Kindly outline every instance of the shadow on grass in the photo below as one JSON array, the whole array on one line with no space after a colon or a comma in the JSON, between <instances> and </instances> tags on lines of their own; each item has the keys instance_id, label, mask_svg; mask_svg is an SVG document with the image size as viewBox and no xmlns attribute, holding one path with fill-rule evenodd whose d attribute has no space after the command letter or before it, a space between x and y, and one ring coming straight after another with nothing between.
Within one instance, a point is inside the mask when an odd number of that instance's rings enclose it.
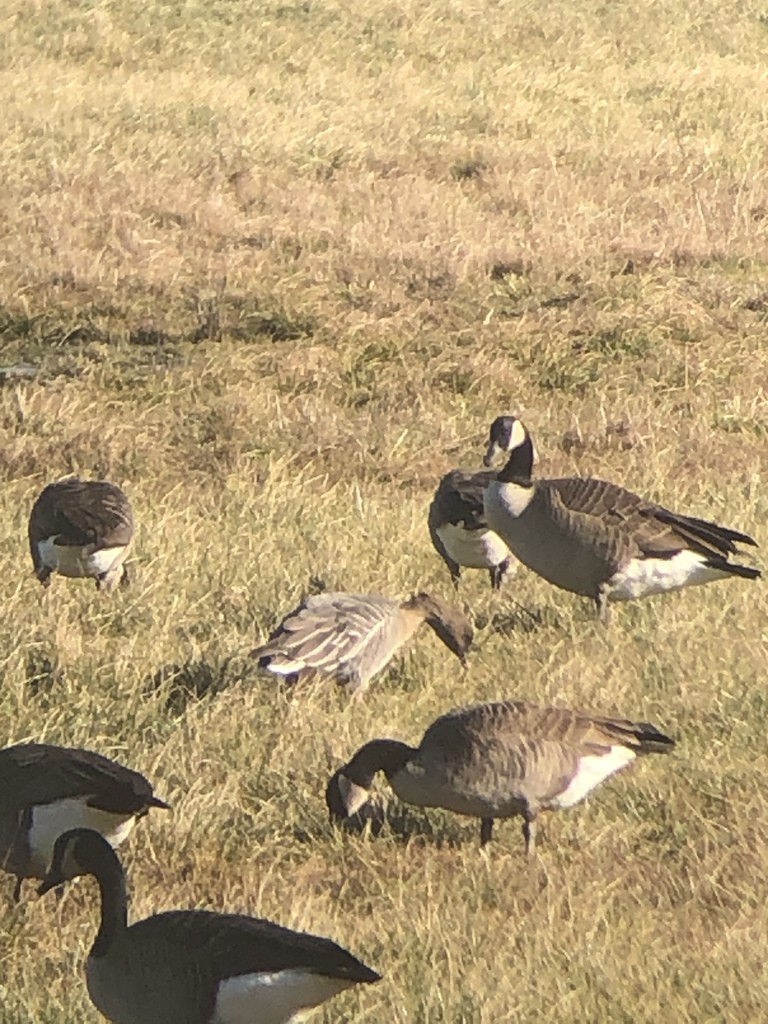
<instances>
[{"instance_id":1,"label":"shadow on grass","mask_svg":"<svg viewBox=\"0 0 768 1024\"><path fill-rule=\"evenodd\" d=\"M233 681L229 671L230 659L217 665L198 659L191 659L183 663L171 663L161 667L144 681L143 691L146 696L164 695L166 709L173 714L182 715L189 705L224 691Z\"/></svg>"},{"instance_id":2,"label":"shadow on grass","mask_svg":"<svg viewBox=\"0 0 768 1024\"><path fill-rule=\"evenodd\" d=\"M415 841L422 845L439 849L480 848L480 820L467 817L448 823L441 815L440 821L432 821L428 811L413 811L396 802L385 806L372 801L357 813L344 821L333 823L333 827L350 838L369 836L372 840L389 838L400 845L406 845Z\"/></svg>"},{"instance_id":3,"label":"shadow on grass","mask_svg":"<svg viewBox=\"0 0 768 1024\"><path fill-rule=\"evenodd\" d=\"M478 615L475 622L476 628L482 630L488 629L503 636L508 636L515 633L520 634L531 634L541 629L562 628L563 623L560 617L551 607L537 608L530 609L516 602L511 602L507 609L495 612L489 617Z\"/></svg>"}]
</instances>

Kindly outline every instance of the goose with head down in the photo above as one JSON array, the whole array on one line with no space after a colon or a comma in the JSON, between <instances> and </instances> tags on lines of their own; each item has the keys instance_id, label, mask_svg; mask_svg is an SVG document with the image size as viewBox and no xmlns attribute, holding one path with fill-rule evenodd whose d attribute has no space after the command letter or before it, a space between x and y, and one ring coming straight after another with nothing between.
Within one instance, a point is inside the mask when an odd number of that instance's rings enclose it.
<instances>
[{"instance_id":1,"label":"goose with head down","mask_svg":"<svg viewBox=\"0 0 768 1024\"><path fill-rule=\"evenodd\" d=\"M454 584L458 585L462 568L486 569L489 574L492 588L498 590L515 570L516 562L503 540L489 528L484 512L483 497L485 489L497 476L495 470L470 473L455 468L441 479L430 506L428 516L428 526L433 545L447 566Z\"/></svg>"},{"instance_id":2,"label":"goose with head down","mask_svg":"<svg viewBox=\"0 0 768 1024\"><path fill-rule=\"evenodd\" d=\"M15 899L19 898L23 880L27 878L43 878L49 865L55 841L60 834L72 828L86 827L97 831L116 847L128 836L135 824L153 808L168 809L168 805L154 794L152 785L143 775L93 751L38 743L25 743L0 750L0 868L16 876Z\"/></svg>"},{"instance_id":3,"label":"goose with head down","mask_svg":"<svg viewBox=\"0 0 768 1024\"><path fill-rule=\"evenodd\" d=\"M44 586L49 586L51 574L55 572L66 577L89 577L95 579L98 588L109 592L128 580L124 563L134 534L133 513L127 497L119 487L106 481L82 480L73 477L60 480L45 487L34 503L29 517L28 530L29 545L36 576Z\"/></svg>"},{"instance_id":4,"label":"goose with head down","mask_svg":"<svg viewBox=\"0 0 768 1024\"><path fill-rule=\"evenodd\" d=\"M367 803L375 774L381 770L400 801L420 807L437 807L481 819L481 845L491 840L494 819L521 816L527 854L535 852L535 821L541 811L571 808L603 781L642 754L671 751L675 742L650 724L595 716L569 710L511 701L475 705L454 710L432 722L417 748L393 739L376 739L362 746L349 762L336 771L326 787L326 803L332 820L343 820L358 812Z\"/></svg>"},{"instance_id":5,"label":"goose with head down","mask_svg":"<svg viewBox=\"0 0 768 1024\"><path fill-rule=\"evenodd\" d=\"M285 618L267 642L251 652L261 667L294 682L318 673L330 676L359 699L375 675L383 669L425 621L441 640L463 663L473 638L472 624L461 610L430 594L419 593L403 602L372 594L322 593L311 596Z\"/></svg>"}]
</instances>

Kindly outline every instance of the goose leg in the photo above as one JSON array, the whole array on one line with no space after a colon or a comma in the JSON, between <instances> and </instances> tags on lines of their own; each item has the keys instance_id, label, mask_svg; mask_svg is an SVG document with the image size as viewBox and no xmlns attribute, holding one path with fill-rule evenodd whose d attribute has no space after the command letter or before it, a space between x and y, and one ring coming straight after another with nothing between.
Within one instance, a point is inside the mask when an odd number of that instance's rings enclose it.
<instances>
[{"instance_id":1,"label":"goose leg","mask_svg":"<svg viewBox=\"0 0 768 1024\"><path fill-rule=\"evenodd\" d=\"M610 609L608 601L608 592L606 588L600 586L596 599L596 605L599 619L604 625L608 625L610 621Z\"/></svg>"},{"instance_id":2,"label":"goose leg","mask_svg":"<svg viewBox=\"0 0 768 1024\"><path fill-rule=\"evenodd\" d=\"M491 840L494 820L493 818L481 818L481 837L480 839L481 847L486 845Z\"/></svg>"},{"instance_id":3,"label":"goose leg","mask_svg":"<svg viewBox=\"0 0 768 1024\"><path fill-rule=\"evenodd\" d=\"M526 814L524 820L522 829L525 842L525 850L528 857L534 856L535 850L535 842L536 828L534 815Z\"/></svg>"},{"instance_id":4,"label":"goose leg","mask_svg":"<svg viewBox=\"0 0 768 1024\"><path fill-rule=\"evenodd\" d=\"M496 566L490 569L489 573L493 590L501 590L504 583L506 575L509 570L510 564L510 558L508 557Z\"/></svg>"},{"instance_id":5,"label":"goose leg","mask_svg":"<svg viewBox=\"0 0 768 1024\"><path fill-rule=\"evenodd\" d=\"M14 903L20 902L23 881L24 879L20 876L16 876L16 881L14 887L12 896Z\"/></svg>"},{"instance_id":6,"label":"goose leg","mask_svg":"<svg viewBox=\"0 0 768 1024\"><path fill-rule=\"evenodd\" d=\"M51 580L52 570L46 567L41 567L36 573L38 579L42 586L46 588L51 585Z\"/></svg>"}]
</instances>

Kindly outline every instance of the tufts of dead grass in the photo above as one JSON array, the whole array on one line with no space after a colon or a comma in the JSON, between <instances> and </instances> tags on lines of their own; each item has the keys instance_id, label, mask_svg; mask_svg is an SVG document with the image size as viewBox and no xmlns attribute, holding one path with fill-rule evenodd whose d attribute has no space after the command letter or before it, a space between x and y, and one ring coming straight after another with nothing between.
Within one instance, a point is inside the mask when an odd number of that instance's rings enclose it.
<instances>
[{"instance_id":1,"label":"tufts of dead grass","mask_svg":"<svg viewBox=\"0 0 768 1024\"><path fill-rule=\"evenodd\" d=\"M40 368L36 380L0 382L0 549L8 569L0 583L1 728L9 743L31 737L101 749L148 773L175 809L144 824L126 852L136 917L172 906L214 906L256 913L338 938L386 974L382 986L338 1000L319 1020L412 1024L489 1024L501 1021L760 1021L764 1014L765 797L764 587L735 581L619 609L608 635L582 603L521 571L502 598L492 597L482 574L467 574L458 598L475 615L478 643L467 675L426 635L352 709L329 687L286 696L243 656L311 586L405 594L422 587L451 590L426 536L425 511L437 478L454 465L478 466L488 421L502 410L523 414L535 434L542 474L590 473L764 538L768 356L764 342L768 195L764 162L764 18L754 6L716 1L608 8L598 4L290 3L84 6L46 0L7 4L0 15L0 83L3 87L0 214L3 365L25 360ZM379 787L379 835L339 835L328 827L321 797L327 775L363 741L380 734L415 741L435 716L454 704L502 697L526 698L651 719L680 738L674 757L640 765L575 812L548 820L538 863L525 866L516 823L503 824L491 851L480 853L472 823L399 806ZM57 580L45 595L30 576L24 537L29 504L45 481L69 472L108 477L128 490L138 514L134 588L104 602L91 586ZM0 946L1 1019L18 1024L94 1019L79 971L93 931L93 891L86 882L55 902L9 907Z\"/></svg>"}]
</instances>

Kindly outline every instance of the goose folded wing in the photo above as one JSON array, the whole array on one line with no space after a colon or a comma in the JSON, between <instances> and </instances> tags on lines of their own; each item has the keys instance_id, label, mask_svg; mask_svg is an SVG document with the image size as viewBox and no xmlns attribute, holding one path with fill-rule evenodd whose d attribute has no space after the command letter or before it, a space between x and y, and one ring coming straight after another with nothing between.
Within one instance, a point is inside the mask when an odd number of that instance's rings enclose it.
<instances>
[{"instance_id":1,"label":"goose folded wing","mask_svg":"<svg viewBox=\"0 0 768 1024\"><path fill-rule=\"evenodd\" d=\"M372 634L383 625L392 613L391 605L372 599L361 600L342 594L323 594L313 596L286 617L267 643L253 653L270 667L284 672L329 668L355 658L369 641Z\"/></svg>"},{"instance_id":2,"label":"goose folded wing","mask_svg":"<svg viewBox=\"0 0 768 1024\"><path fill-rule=\"evenodd\" d=\"M12 756L0 762L0 775L3 785L3 804L19 808L49 803L55 800L91 795L93 805L115 813L137 812L152 802L152 786L142 775L90 751L77 751L76 758L65 748L50 748L43 745L30 744L14 748Z\"/></svg>"},{"instance_id":3,"label":"goose folded wing","mask_svg":"<svg viewBox=\"0 0 768 1024\"><path fill-rule=\"evenodd\" d=\"M288 929L268 921L237 914L223 914L206 911L171 911L148 918L133 925L130 930L134 943L138 945L145 941L160 942L182 950L186 958L214 979L226 979L243 975L295 970L324 974L353 982L376 980L378 976L332 940Z\"/></svg>"},{"instance_id":4,"label":"goose folded wing","mask_svg":"<svg viewBox=\"0 0 768 1024\"><path fill-rule=\"evenodd\" d=\"M36 526L39 536L57 536L57 543L69 546L81 546L92 544L99 548L124 546L130 542L133 534L133 522L131 510L123 494L113 485L103 482L72 481L58 489L54 500L50 506L41 510L41 517Z\"/></svg>"},{"instance_id":5,"label":"goose folded wing","mask_svg":"<svg viewBox=\"0 0 768 1024\"><path fill-rule=\"evenodd\" d=\"M468 530L480 530L489 528L485 516L483 495L486 488L498 476L495 471L482 472L467 474L460 471L454 471L442 479L430 508L429 521L431 531L444 524L458 525Z\"/></svg>"},{"instance_id":6,"label":"goose folded wing","mask_svg":"<svg viewBox=\"0 0 768 1024\"><path fill-rule=\"evenodd\" d=\"M661 507L657 507L653 514L656 521L665 525L682 540L685 546L689 546L708 554L718 554L724 556L739 553L736 545L740 543L757 547L757 542L747 535L699 518L679 515Z\"/></svg>"}]
</instances>

